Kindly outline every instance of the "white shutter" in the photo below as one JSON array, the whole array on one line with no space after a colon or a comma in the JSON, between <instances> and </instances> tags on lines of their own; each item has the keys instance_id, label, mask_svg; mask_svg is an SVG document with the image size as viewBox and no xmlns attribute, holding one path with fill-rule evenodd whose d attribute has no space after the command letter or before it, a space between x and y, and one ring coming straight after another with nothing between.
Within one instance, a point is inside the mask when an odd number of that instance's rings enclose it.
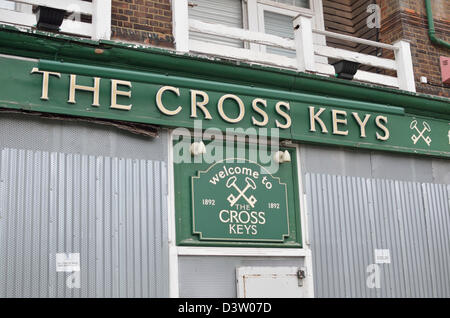
<instances>
[{"instance_id":1,"label":"white shutter","mask_svg":"<svg viewBox=\"0 0 450 318\"><path fill-rule=\"evenodd\" d=\"M272 0L272 1L285 4L292 5L298 7L306 8L310 8L310 5L309 0Z\"/></svg>"},{"instance_id":2,"label":"white shutter","mask_svg":"<svg viewBox=\"0 0 450 318\"><path fill-rule=\"evenodd\" d=\"M225 25L230 27L243 28L243 19L242 0L192 0L188 3L195 5L189 7L189 18L209 23ZM236 47L243 47L243 41L202 34L195 32L190 32L190 38L193 39L206 42L214 43Z\"/></svg>"},{"instance_id":3,"label":"white shutter","mask_svg":"<svg viewBox=\"0 0 450 318\"><path fill-rule=\"evenodd\" d=\"M280 37L294 39L294 32L292 24L293 17L289 16L280 14L265 10L264 11L264 25L265 33L280 36ZM279 48L266 46L266 53L278 54L290 57L294 59L296 55L295 51Z\"/></svg>"},{"instance_id":4,"label":"white shutter","mask_svg":"<svg viewBox=\"0 0 450 318\"><path fill-rule=\"evenodd\" d=\"M13 10L15 9L15 3L11 1L1 0L0 1L0 8L4 9Z\"/></svg>"},{"instance_id":5,"label":"white shutter","mask_svg":"<svg viewBox=\"0 0 450 318\"><path fill-rule=\"evenodd\" d=\"M5 0L0 0L0 9L5 9L20 12L32 14L32 5L28 4L18 3L13 2L15 1Z\"/></svg>"}]
</instances>

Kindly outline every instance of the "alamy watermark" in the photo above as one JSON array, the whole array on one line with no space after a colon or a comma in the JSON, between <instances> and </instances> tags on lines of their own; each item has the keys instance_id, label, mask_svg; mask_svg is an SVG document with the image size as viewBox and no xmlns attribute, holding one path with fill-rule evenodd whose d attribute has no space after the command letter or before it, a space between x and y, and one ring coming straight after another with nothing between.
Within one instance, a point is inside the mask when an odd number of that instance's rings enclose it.
<instances>
[{"instance_id":1,"label":"alamy watermark","mask_svg":"<svg viewBox=\"0 0 450 318\"><path fill-rule=\"evenodd\" d=\"M211 164L222 161L226 159L235 158L237 163L243 163L247 161L257 162L265 168L260 173L268 173L272 174L278 172L279 164L291 160L288 158L284 157L284 153L280 151L279 128L269 128L227 128L224 133L220 128L211 127L204 130L203 129L201 120L194 120L194 131L184 128L176 128L173 133L174 140L178 140L173 149L173 162L177 164L182 163L206 163Z\"/></svg>"},{"instance_id":2,"label":"alamy watermark","mask_svg":"<svg viewBox=\"0 0 450 318\"><path fill-rule=\"evenodd\" d=\"M390 264L391 260L390 249L375 249L374 252L375 264L371 264L367 266L366 271L369 275L367 276L366 283L367 288L372 289L381 289L381 268L380 264Z\"/></svg>"},{"instance_id":3,"label":"alamy watermark","mask_svg":"<svg viewBox=\"0 0 450 318\"><path fill-rule=\"evenodd\" d=\"M367 288L372 289L377 288L375 289L380 289L381 287L381 278L380 280L381 274L381 270L379 265L377 264L371 264L367 266L366 271L369 275L367 276L366 283Z\"/></svg>"},{"instance_id":4,"label":"alamy watermark","mask_svg":"<svg viewBox=\"0 0 450 318\"><path fill-rule=\"evenodd\" d=\"M370 4L367 8L367 13L371 14L367 17L366 23L367 21L367 27L370 29L377 28L381 28L381 9L379 5L375 4Z\"/></svg>"}]
</instances>

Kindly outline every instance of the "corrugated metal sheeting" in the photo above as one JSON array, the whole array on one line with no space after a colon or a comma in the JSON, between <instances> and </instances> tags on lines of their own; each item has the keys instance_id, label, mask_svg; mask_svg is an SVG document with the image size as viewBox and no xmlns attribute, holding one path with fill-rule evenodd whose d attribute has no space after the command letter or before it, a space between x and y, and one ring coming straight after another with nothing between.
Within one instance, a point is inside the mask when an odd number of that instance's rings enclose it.
<instances>
[{"instance_id":1,"label":"corrugated metal sheeting","mask_svg":"<svg viewBox=\"0 0 450 318\"><path fill-rule=\"evenodd\" d=\"M126 159L111 157L3 148L1 152L0 171L1 175L0 192L0 297L168 297L167 207L166 199L167 187L166 163L159 161ZM55 253L80 253L81 265L80 288L68 288L67 281L72 273L56 272Z\"/></svg>"},{"instance_id":2,"label":"corrugated metal sheeting","mask_svg":"<svg viewBox=\"0 0 450 318\"><path fill-rule=\"evenodd\" d=\"M307 173L306 178L307 200L314 268L315 297L450 297L450 185L389 180ZM390 263L378 264L379 286L368 284L374 276L375 270L367 266L375 263L374 249L390 249Z\"/></svg>"}]
</instances>

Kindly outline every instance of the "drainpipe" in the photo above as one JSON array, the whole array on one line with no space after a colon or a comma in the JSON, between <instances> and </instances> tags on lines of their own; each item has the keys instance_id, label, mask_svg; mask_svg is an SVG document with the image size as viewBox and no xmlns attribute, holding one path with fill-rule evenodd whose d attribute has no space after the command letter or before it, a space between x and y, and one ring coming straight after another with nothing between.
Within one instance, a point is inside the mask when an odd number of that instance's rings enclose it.
<instances>
[{"instance_id":1,"label":"drainpipe","mask_svg":"<svg viewBox=\"0 0 450 318\"><path fill-rule=\"evenodd\" d=\"M431 1L432 0L425 0L428 23L429 32L428 30L429 35L431 42L444 47L448 49L450 49L450 43L441 39L437 38L435 34L435 30L433 16Z\"/></svg>"}]
</instances>

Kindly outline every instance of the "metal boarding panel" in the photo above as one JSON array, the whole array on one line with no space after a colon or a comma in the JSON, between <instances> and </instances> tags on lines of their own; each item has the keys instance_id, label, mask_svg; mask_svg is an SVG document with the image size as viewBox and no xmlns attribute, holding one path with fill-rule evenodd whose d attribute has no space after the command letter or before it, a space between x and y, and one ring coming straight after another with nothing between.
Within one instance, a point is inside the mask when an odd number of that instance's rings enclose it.
<instances>
[{"instance_id":1,"label":"metal boarding panel","mask_svg":"<svg viewBox=\"0 0 450 318\"><path fill-rule=\"evenodd\" d=\"M167 170L166 163L154 160L140 160L101 156L4 148L1 150L0 165L0 297L168 297L167 206L166 200L167 186ZM67 281L72 273L56 272L55 253L80 253L80 288L68 288Z\"/></svg>"},{"instance_id":2,"label":"metal boarding panel","mask_svg":"<svg viewBox=\"0 0 450 318\"><path fill-rule=\"evenodd\" d=\"M315 293L316 297L450 297L450 205L450 185L340 176L308 173L305 178L310 228L311 245L313 257ZM369 288L368 280L372 273L367 266L375 263L374 249L390 249L390 263L376 264L379 269L379 288Z\"/></svg>"},{"instance_id":3,"label":"metal boarding panel","mask_svg":"<svg viewBox=\"0 0 450 318\"><path fill-rule=\"evenodd\" d=\"M425 211L425 215L427 226L427 233L429 233L428 242L428 257L433 260L427 270L431 273L432 283L432 293L433 297L450 297L450 233L450 186L445 186L434 184L423 184L422 188L424 195Z\"/></svg>"}]
</instances>

